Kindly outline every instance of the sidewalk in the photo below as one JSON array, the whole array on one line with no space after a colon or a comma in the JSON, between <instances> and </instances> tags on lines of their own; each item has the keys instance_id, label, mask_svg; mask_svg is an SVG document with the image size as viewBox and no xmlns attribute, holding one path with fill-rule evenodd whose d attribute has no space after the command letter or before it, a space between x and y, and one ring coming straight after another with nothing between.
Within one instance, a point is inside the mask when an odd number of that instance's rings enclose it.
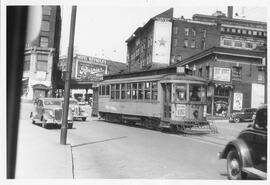
<instances>
[{"instance_id":1,"label":"sidewalk","mask_svg":"<svg viewBox=\"0 0 270 185\"><path fill-rule=\"evenodd\" d=\"M30 179L61 178L73 178L72 165L72 159L71 148L69 144L65 145L60 145L60 132L54 129L48 130L43 128L39 126L33 125L29 117L32 104L28 103L22 103L21 108L21 118L19 124L19 130L17 152L16 179Z\"/></svg>"}]
</instances>

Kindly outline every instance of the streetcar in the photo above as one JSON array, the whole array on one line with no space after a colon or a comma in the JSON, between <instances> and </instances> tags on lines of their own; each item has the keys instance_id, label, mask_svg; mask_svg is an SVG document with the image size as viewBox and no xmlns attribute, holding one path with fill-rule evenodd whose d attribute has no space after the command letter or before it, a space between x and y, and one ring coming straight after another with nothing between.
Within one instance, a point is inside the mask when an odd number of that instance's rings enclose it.
<instances>
[{"instance_id":1,"label":"streetcar","mask_svg":"<svg viewBox=\"0 0 270 185\"><path fill-rule=\"evenodd\" d=\"M206 102L206 80L200 77L187 74L185 67L177 67L160 70L145 72L132 73L128 75L112 75L105 76L104 80L99 83L97 89L98 91L97 110L99 118L109 122L116 122L124 124L130 124L139 125L143 127L158 130L191 133L202 131L211 131L210 125L206 118L206 111L207 107Z\"/></svg>"}]
</instances>

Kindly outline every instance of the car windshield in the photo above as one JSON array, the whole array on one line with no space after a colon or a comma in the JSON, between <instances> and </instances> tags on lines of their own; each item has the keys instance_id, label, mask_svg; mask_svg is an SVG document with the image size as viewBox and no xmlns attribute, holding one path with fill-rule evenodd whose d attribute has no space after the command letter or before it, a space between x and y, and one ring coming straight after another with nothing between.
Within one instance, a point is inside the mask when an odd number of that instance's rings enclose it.
<instances>
[{"instance_id":1,"label":"car windshield","mask_svg":"<svg viewBox=\"0 0 270 185\"><path fill-rule=\"evenodd\" d=\"M46 105L59 105L60 107L61 103L62 102L55 100L45 100L44 103Z\"/></svg>"}]
</instances>

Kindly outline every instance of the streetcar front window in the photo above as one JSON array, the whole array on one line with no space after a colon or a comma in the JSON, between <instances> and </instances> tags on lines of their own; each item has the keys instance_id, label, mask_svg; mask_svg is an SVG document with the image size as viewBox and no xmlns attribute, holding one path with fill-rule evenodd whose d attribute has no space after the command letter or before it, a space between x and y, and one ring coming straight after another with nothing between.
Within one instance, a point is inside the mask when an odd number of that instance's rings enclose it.
<instances>
[{"instance_id":1,"label":"streetcar front window","mask_svg":"<svg viewBox=\"0 0 270 185\"><path fill-rule=\"evenodd\" d=\"M192 101L201 101L205 102L206 98L206 88L203 86L199 85L195 85L191 84L189 88L189 100Z\"/></svg>"},{"instance_id":2,"label":"streetcar front window","mask_svg":"<svg viewBox=\"0 0 270 185\"><path fill-rule=\"evenodd\" d=\"M176 97L175 95L176 101L185 101L187 100L186 95L187 85L185 84L175 84L175 89Z\"/></svg>"}]
</instances>

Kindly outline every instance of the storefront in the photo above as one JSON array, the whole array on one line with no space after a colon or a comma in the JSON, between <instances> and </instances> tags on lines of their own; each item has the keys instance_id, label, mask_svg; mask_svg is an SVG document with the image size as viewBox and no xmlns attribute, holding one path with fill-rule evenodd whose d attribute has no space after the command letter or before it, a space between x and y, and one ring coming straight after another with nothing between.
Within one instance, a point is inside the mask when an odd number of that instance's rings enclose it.
<instances>
[{"instance_id":1,"label":"storefront","mask_svg":"<svg viewBox=\"0 0 270 185\"><path fill-rule=\"evenodd\" d=\"M50 87L47 86L42 84L37 84L32 86L33 92L33 99L47 97L49 96Z\"/></svg>"}]
</instances>

